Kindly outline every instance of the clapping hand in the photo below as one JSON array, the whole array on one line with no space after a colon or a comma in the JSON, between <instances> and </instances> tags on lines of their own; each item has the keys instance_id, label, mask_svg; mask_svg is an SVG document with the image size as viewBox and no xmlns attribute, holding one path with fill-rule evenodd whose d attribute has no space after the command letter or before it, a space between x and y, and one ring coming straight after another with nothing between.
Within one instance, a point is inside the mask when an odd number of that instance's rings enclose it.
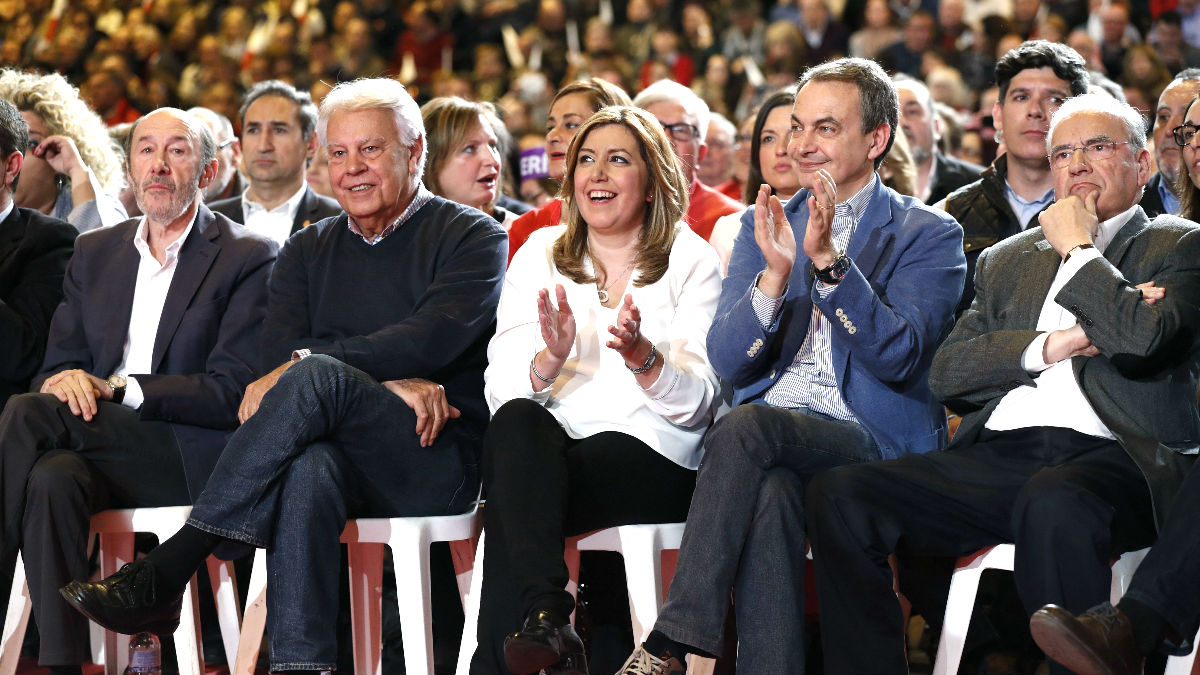
<instances>
[{"instance_id":1,"label":"clapping hand","mask_svg":"<svg viewBox=\"0 0 1200 675\"><path fill-rule=\"evenodd\" d=\"M794 232L784 213L782 205L777 197L770 194L770 187L764 183L760 188L755 204L754 219L754 236L768 266L759 281L759 290L771 297L778 297L782 295L796 258L796 244Z\"/></svg>"},{"instance_id":2,"label":"clapping hand","mask_svg":"<svg viewBox=\"0 0 1200 675\"><path fill-rule=\"evenodd\" d=\"M804 245L804 252L818 269L827 268L833 263L837 255L833 244L832 233L832 225L835 205L837 201L837 189L835 181L826 170L822 169L815 173L811 194L808 199L809 217L805 234Z\"/></svg>"},{"instance_id":3,"label":"clapping hand","mask_svg":"<svg viewBox=\"0 0 1200 675\"><path fill-rule=\"evenodd\" d=\"M566 360L576 336L576 326L574 316L567 301L565 289L561 284L556 284L555 290L557 306L551 301L548 289L540 289L538 293L538 314L541 333L550 356L554 358L559 366Z\"/></svg>"},{"instance_id":4,"label":"clapping hand","mask_svg":"<svg viewBox=\"0 0 1200 675\"><path fill-rule=\"evenodd\" d=\"M633 302L632 294L626 294L617 317L616 324L607 329L614 338L608 341L605 345L626 357L635 348L641 339L640 328L641 317L640 311Z\"/></svg>"}]
</instances>

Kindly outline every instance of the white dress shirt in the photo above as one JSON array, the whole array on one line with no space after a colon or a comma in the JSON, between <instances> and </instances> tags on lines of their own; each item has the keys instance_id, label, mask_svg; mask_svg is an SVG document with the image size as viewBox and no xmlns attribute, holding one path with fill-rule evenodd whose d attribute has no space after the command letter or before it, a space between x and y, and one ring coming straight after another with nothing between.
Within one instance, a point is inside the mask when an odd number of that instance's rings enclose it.
<instances>
[{"instance_id":1,"label":"white dress shirt","mask_svg":"<svg viewBox=\"0 0 1200 675\"><path fill-rule=\"evenodd\" d=\"M657 380L643 390L619 353L607 347L608 327L615 324L620 309L601 306L594 283L577 284L558 271L552 260L552 246L567 228L561 225L538 229L517 252L506 274L497 314L497 332L488 345L488 366L485 372L485 396L492 413L511 399L526 398L544 405L571 438L583 438L605 431L617 431L634 436L668 459L688 469L697 469L701 455L700 441L711 420L719 383L706 352L706 337L717 308L721 284L718 259L711 247L688 227L680 223L665 275L655 283L639 287L629 282L624 292L631 295L642 316L641 333L655 345L664 364ZM563 368L553 384L536 393L530 379L530 360L545 347L538 321L537 292L549 288L553 303L555 284L562 284L576 323L576 338Z\"/></svg>"},{"instance_id":2,"label":"white dress shirt","mask_svg":"<svg viewBox=\"0 0 1200 675\"><path fill-rule=\"evenodd\" d=\"M249 198L249 188L242 193L242 204L244 225L253 231L276 241L282 246L291 233L295 218L307 189L307 184L302 183L300 189L286 201L273 209L268 210L264 205L253 201Z\"/></svg>"},{"instance_id":3,"label":"white dress shirt","mask_svg":"<svg viewBox=\"0 0 1200 675\"><path fill-rule=\"evenodd\" d=\"M1042 305L1036 329L1042 333L1023 351L1022 364L1026 371L1035 376L1035 386L1023 385L1007 393L987 420L985 428L998 431L1037 427L1058 427L1072 429L1086 435L1112 439L1116 438L1095 413L1075 378L1070 357L1049 365L1043 359L1044 346L1050 331L1070 328L1077 323L1075 316L1053 300L1059 291L1085 264L1100 257L1117 232L1126 224L1139 207L1135 205L1128 210L1099 224L1093 248L1080 250L1061 263Z\"/></svg>"},{"instance_id":4,"label":"white dress shirt","mask_svg":"<svg viewBox=\"0 0 1200 675\"><path fill-rule=\"evenodd\" d=\"M127 389L121 404L137 410L145 399L135 377L129 377L131 373L148 374L152 372L153 350L164 305L177 266L180 249L195 225L195 217L182 234L165 249L165 260L161 265L151 253L147 238L147 221L143 216L134 237L134 245L140 259L137 273L129 325L122 361L115 372L127 376Z\"/></svg>"}]
</instances>

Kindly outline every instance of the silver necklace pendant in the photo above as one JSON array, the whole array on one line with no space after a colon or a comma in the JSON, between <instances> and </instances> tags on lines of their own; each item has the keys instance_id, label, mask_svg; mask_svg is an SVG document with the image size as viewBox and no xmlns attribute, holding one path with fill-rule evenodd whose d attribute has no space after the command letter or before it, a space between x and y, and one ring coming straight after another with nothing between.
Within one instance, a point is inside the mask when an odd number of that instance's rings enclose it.
<instances>
[{"instance_id":1,"label":"silver necklace pendant","mask_svg":"<svg viewBox=\"0 0 1200 675\"><path fill-rule=\"evenodd\" d=\"M601 304L607 304L609 297L606 289L597 289L598 298Z\"/></svg>"}]
</instances>

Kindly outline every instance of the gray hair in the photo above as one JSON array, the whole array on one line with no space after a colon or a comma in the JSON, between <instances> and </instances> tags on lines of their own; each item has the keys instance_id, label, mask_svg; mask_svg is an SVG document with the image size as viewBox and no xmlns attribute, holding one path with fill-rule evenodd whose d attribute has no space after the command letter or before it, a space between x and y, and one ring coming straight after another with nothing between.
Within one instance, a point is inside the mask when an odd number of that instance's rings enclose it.
<instances>
[{"instance_id":1,"label":"gray hair","mask_svg":"<svg viewBox=\"0 0 1200 675\"><path fill-rule=\"evenodd\" d=\"M328 123L333 114L338 112L376 110L388 110L392 112L400 141L409 148L425 135L420 108L408 93L404 85L390 78L363 78L348 82L339 83L326 95L319 109L318 133L322 143L326 142ZM417 176L423 175L427 148L427 144L422 144L418 160Z\"/></svg>"},{"instance_id":2,"label":"gray hair","mask_svg":"<svg viewBox=\"0 0 1200 675\"><path fill-rule=\"evenodd\" d=\"M898 125L899 111L899 100L895 86L882 68L873 61L861 58L840 58L808 69L799 79L799 90L811 82L821 82L834 81L852 83L858 87L860 103L861 131L866 135L885 123L889 128L889 136L883 153L873 161L877 170L893 144Z\"/></svg>"},{"instance_id":3,"label":"gray hair","mask_svg":"<svg viewBox=\"0 0 1200 675\"><path fill-rule=\"evenodd\" d=\"M281 80L267 80L254 84L246 94L238 115L240 120L244 121L248 108L259 98L266 96L276 96L286 99L297 106L297 116L303 140L307 142L315 131L318 117L318 111L309 93L297 89L290 84Z\"/></svg>"},{"instance_id":4,"label":"gray hair","mask_svg":"<svg viewBox=\"0 0 1200 675\"><path fill-rule=\"evenodd\" d=\"M737 130L734 124L724 116L716 112L711 112L709 119L709 129L719 127L725 131L731 145L736 141Z\"/></svg>"},{"instance_id":5,"label":"gray hair","mask_svg":"<svg viewBox=\"0 0 1200 675\"><path fill-rule=\"evenodd\" d=\"M1147 138L1144 121L1141 113L1127 103L1115 99L1105 94L1090 93L1070 98L1055 112L1051 120L1047 140L1047 153L1051 149L1054 132L1060 123L1074 115L1089 112L1109 115L1117 119L1126 127L1130 148L1135 155L1146 148Z\"/></svg>"},{"instance_id":6,"label":"gray hair","mask_svg":"<svg viewBox=\"0 0 1200 675\"><path fill-rule=\"evenodd\" d=\"M208 126L212 134L220 134L222 137L222 143L226 141L235 139L235 135L233 126L230 120L224 115L205 107L197 106L188 109L186 112L191 114L198 118Z\"/></svg>"},{"instance_id":7,"label":"gray hair","mask_svg":"<svg viewBox=\"0 0 1200 675\"><path fill-rule=\"evenodd\" d=\"M710 114L710 109L706 102L689 88L672 80L662 79L651 84L641 91L633 100L633 106L644 109L653 104L663 102L670 102L675 103L683 107L685 111L696 119L699 130L698 138L701 144L705 143Z\"/></svg>"},{"instance_id":8,"label":"gray hair","mask_svg":"<svg viewBox=\"0 0 1200 675\"><path fill-rule=\"evenodd\" d=\"M898 73L892 77L894 84L897 88L904 87L913 91L915 95L926 109L930 122L930 127L934 127L934 121L937 117L936 102L929 88L924 82L904 73Z\"/></svg>"}]
</instances>

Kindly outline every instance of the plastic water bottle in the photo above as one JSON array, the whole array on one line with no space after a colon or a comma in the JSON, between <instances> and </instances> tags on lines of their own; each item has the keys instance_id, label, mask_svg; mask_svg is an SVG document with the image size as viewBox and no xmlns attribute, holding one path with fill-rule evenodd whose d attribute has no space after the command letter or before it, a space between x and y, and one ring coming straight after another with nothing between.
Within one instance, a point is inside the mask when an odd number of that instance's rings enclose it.
<instances>
[{"instance_id":1,"label":"plastic water bottle","mask_svg":"<svg viewBox=\"0 0 1200 675\"><path fill-rule=\"evenodd\" d=\"M129 664L127 672L132 674L161 675L161 644L156 636L148 632L142 632L131 637L129 645Z\"/></svg>"}]
</instances>

